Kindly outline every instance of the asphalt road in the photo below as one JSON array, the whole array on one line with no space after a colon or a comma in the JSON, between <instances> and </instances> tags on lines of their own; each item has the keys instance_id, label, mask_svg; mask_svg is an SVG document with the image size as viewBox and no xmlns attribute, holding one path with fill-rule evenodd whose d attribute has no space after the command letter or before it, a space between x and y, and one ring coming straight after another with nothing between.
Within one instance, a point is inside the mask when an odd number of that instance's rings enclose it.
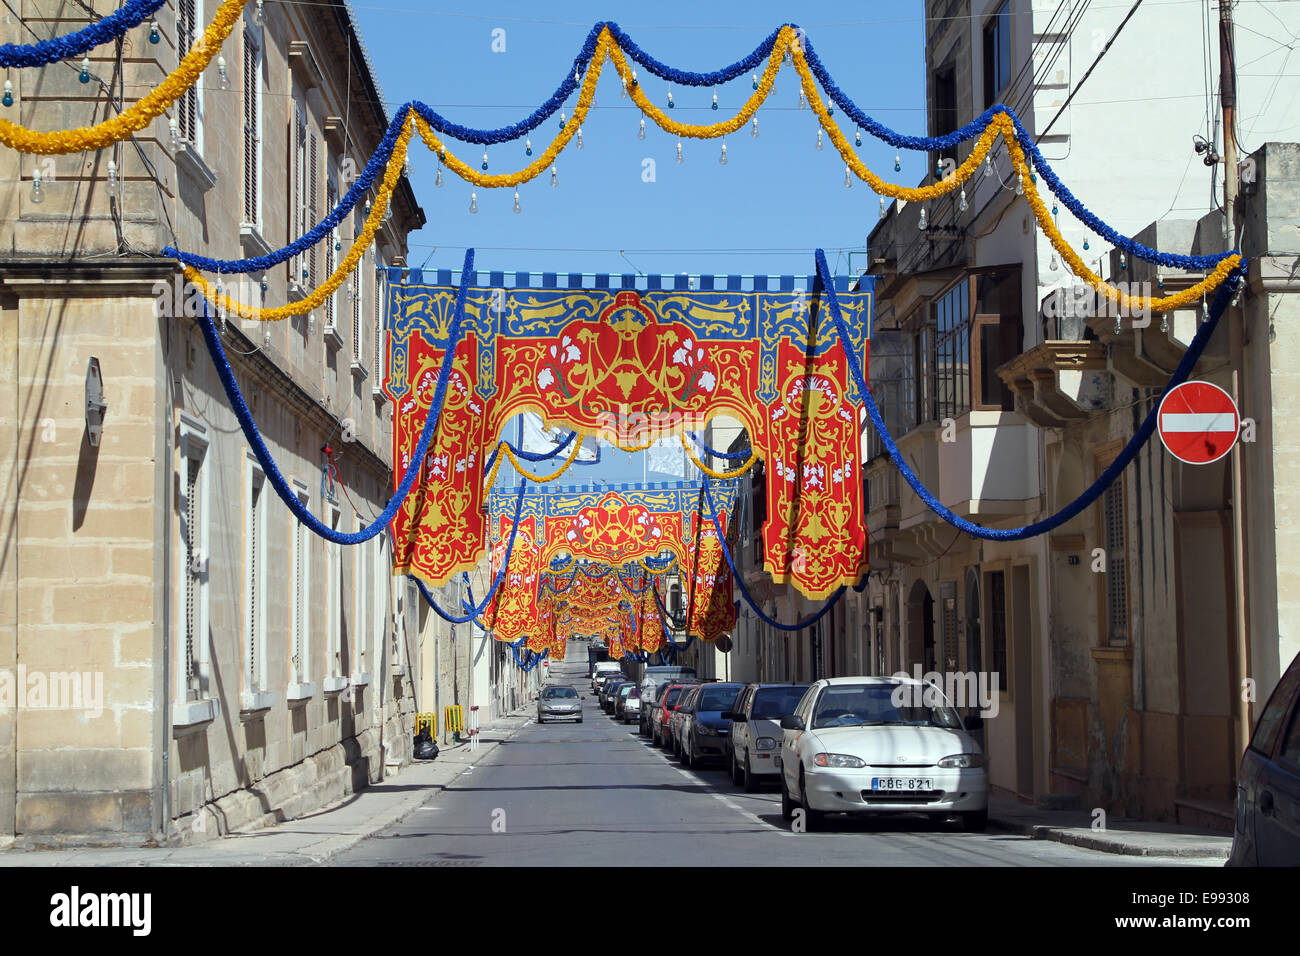
<instances>
[{"instance_id":1,"label":"asphalt road","mask_svg":"<svg viewBox=\"0 0 1300 956\"><path fill-rule=\"evenodd\" d=\"M775 785L753 795L742 792L719 766L692 773L638 735L636 726L617 723L599 709L586 681L586 662L557 662L551 669L551 682L574 684L585 697L583 723L530 723L396 825L379 832L333 862L345 865L603 865L614 864L763 866L768 865L1143 866L1150 861L1003 833L969 834L920 818L829 818L826 832L794 833L781 818L779 792Z\"/></svg>"}]
</instances>

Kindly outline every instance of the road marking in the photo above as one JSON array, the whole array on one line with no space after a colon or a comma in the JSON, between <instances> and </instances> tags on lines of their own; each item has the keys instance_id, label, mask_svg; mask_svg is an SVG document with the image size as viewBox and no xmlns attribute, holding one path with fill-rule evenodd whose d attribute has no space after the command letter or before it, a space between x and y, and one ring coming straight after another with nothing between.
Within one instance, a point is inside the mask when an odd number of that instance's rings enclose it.
<instances>
[{"instance_id":1,"label":"road marking","mask_svg":"<svg viewBox=\"0 0 1300 956\"><path fill-rule=\"evenodd\" d=\"M709 789L709 795L717 799L733 811L756 822L761 827L786 836L794 836L793 831L780 827L773 827L769 821L764 820L755 813L747 810L730 799L729 795L715 789ZM671 767L676 771L692 781L712 787L712 784L690 771L677 767Z\"/></svg>"}]
</instances>

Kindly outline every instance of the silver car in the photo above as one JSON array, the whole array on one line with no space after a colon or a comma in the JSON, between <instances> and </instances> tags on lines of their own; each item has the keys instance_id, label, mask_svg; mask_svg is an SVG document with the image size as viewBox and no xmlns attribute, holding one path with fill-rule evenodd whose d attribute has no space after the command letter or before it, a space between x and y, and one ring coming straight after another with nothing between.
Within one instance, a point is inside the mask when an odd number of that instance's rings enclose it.
<instances>
[{"instance_id":1,"label":"silver car","mask_svg":"<svg viewBox=\"0 0 1300 956\"><path fill-rule=\"evenodd\" d=\"M567 685L550 685L543 689L538 701L537 723L542 724L548 720L575 720L580 723L583 721L583 711L582 698L575 687Z\"/></svg>"}]
</instances>

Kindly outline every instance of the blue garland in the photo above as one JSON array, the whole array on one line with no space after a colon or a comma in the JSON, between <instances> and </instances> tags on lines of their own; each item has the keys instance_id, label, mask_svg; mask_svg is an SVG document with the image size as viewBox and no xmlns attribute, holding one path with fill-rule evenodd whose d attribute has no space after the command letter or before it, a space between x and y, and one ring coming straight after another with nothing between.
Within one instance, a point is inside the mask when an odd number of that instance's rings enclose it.
<instances>
[{"instance_id":1,"label":"blue garland","mask_svg":"<svg viewBox=\"0 0 1300 956\"><path fill-rule=\"evenodd\" d=\"M477 605L474 601L472 590L468 590L468 602L462 601L462 609L468 612L465 616L458 617L443 610L436 602L419 579L411 576L418 584L421 592L429 606L446 622L454 624L468 623L472 621L484 630L491 630L477 618L493 599L505 577L520 523L526 482L521 481L518 494L515 517L501 568L494 577L489 590L483 601ZM468 585L468 574L463 574L464 579Z\"/></svg>"},{"instance_id":2,"label":"blue garland","mask_svg":"<svg viewBox=\"0 0 1300 956\"><path fill-rule=\"evenodd\" d=\"M693 432L688 432L688 437L698 445L701 450L711 456L731 461L747 461L751 455L752 451L750 450L734 453L725 452L711 448L707 445Z\"/></svg>"},{"instance_id":3,"label":"blue garland","mask_svg":"<svg viewBox=\"0 0 1300 956\"><path fill-rule=\"evenodd\" d=\"M1087 227L1112 245L1133 256L1165 267L1189 270L1209 270L1236 251L1198 256L1164 253L1122 235L1094 214L1062 184L1013 110L1003 104L995 104L961 128L940 136L906 136L869 117L836 85L807 38L803 36L804 55L810 69L829 97L861 129L896 148L920 151L943 151L982 134L997 113L1004 113L1013 121L1020 144L1053 194ZM413 110L435 129L450 137L476 144L503 143L527 134L551 116L578 85L571 72L546 102L521 122L494 129L480 129L454 124L420 101L410 101L397 110L378 148L358 178L339 203L320 223L294 242L266 256L229 260L220 260L181 251L169 245L162 251L195 268L215 273L247 273L264 271L301 253L323 239L361 199L387 165L409 110ZM686 86L712 86L732 80L759 65L771 52L780 30L774 31L750 55L720 70L704 74L674 69L646 53L613 21L594 25L573 64L578 73L590 64L601 28L607 26L627 55L658 77Z\"/></svg>"},{"instance_id":4,"label":"blue garland","mask_svg":"<svg viewBox=\"0 0 1300 956\"><path fill-rule=\"evenodd\" d=\"M722 69L707 73L699 73L679 70L661 62L645 52L614 21L605 24L627 56L661 79L681 85L698 87L715 86L735 79L756 68L767 60L782 28L775 30L748 56Z\"/></svg>"},{"instance_id":5,"label":"blue garland","mask_svg":"<svg viewBox=\"0 0 1300 956\"><path fill-rule=\"evenodd\" d=\"M635 589L624 580L620 570L614 569L619 576L619 581L626 590L634 596L638 596L642 594L654 584L654 578L647 577L646 582L639 590Z\"/></svg>"},{"instance_id":6,"label":"blue garland","mask_svg":"<svg viewBox=\"0 0 1300 956\"><path fill-rule=\"evenodd\" d=\"M398 109L378 147L356 180L339 202L319 223L297 240L267 255L241 259L223 260L181 251L172 245L165 246L162 252L194 268L207 272L242 274L265 271L307 250L325 238L364 197L374 182L387 167L411 103L407 103Z\"/></svg>"},{"instance_id":7,"label":"blue garland","mask_svg":"<svg viewBox=\"0 0 1300 956\"><path fill-rule=\"evenodd\" d=\"M98 46L117 39L156 13L167 0L129 0L118 10L75 32L29 44L5 44L0 47L0 68L22 68L47 65L62 60L75 58Z\"/></svg>"},{"instance_id":8,"label":"blue garland","mask_svg":"<svg viewBox=\"0 0 1300 956\"><path fill-rule=\"evenodd\" d=\"M843 596L846 590L844 586L839 587L827 600L824 606L807 619L792 625L783 624L768 616L753 598L738 571L719 520L716 507L711 494L709 476L704 476L702 485L705 498L709 506L712 520L720 541L723 554L731 571L732 576L747 603L763 621L780 630L790 632L799 631L814 624L830 611Z\"/></svg>"},{"instance_id":9,"label":"blue garland","mask_svg":"<svg viewBox=\"0 0 1300 956\"><path fill-rule=\"evenodd\" d=\"M318 535L334 543L351 545L363 542L382 532L389 524L405 500L421 470L441 415L455 351L460 339L469 271L473 266L474 252L472 248L466 252L462 279L449 332L447 349L425 424L409 465L398 487L382 513L365 528L353 533L343 533L330 528L314 516L291 489L267 449L240 391L214 325L209 315L205 298L203 315L196 318L214 365L242 430L277 493L295 517Z\"/></svg>"},{"instance_id":10,"label":"blue garland","mask_svg":"<svg viewBox=\"0 0 1300 956\"><path fill-rule=\"evenodd\" d=\"M1161 396L1122 451L1088 489L1056 513L1040 521L1019 528L995 529L973 523L948 509L923 485L898 448L865 384L860 362L852 349L845 349L850 373L863 396L869 416L890 457L923 503L955 528L975 537L990 540L1021 540L1047 532L1070 520L1094 502L1119 475L1155 431L1160 404L1164 396L1187 379L1214 331L1220 318L1245 275L1247 263L1244 259L1217 291L1206 320L1202 323ZM842 316L823 250L816 250L817 274L813 293L824 292L831 316L844 343L851 342Z\"/></svg>"},{"instance_id":11,"label":"blue garland","mask_svg":"<svg viewBox=\"0 0 1300 956\"><path fill-rule=\"evenodd\" d=\"M567 98L579 87L574 75L585 71L594 55L599 34L603 24L597 23L590 31L580 52L573 62L573 69L567 73L565 79L545 103L523 120L511 125L494 129L478 129L451 122L423 103L415 103L414 108L434 130L461 141L484 145L499 144L515 140L536 129L559 109Z\"/></svg>"},{"instance_id":12,"label":"blue garland","mask_svg":"<svg viewBox=\"0 0 1300 956\"><path fill-rule=\"evenodd\" d=\"M501 450L501 444L507 445L515 456L524 460L536 463L553 459L564 451L577 435L577 431L571 431L567 437L548 452L528 452L517 447L508 440L498 444L484 465L483 472L485 476L490 472Z\"/></svg>"}]
</instances>

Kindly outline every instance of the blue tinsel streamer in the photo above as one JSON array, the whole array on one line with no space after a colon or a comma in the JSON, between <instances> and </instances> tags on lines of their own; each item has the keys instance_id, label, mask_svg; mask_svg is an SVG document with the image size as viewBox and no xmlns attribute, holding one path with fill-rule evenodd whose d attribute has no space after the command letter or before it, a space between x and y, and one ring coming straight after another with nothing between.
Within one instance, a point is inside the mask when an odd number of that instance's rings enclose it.
<instances>
[{"instance_id":1,"label":"blue tinsel streamer","mask_svg":"<svg viewBox=\"0 0 1300 956\"><path fill-rule=\"evenodd\" d=\"M709 476L704 476L702 485L705 498L709 507L712 520L720 541L723 554L731 571L732 576L746 601L758 616L765 622L782 631L793 632L809 627L829 612L844 594L846 590L842 585L829 597L821 609L805 620L792 625L783 624L768 616L753 598L736 568L732 554L721 526L711 492Z\"/></svg>"},{"instance_id":2,"label":"blue tinsel streamer","mask_svg":"<svg viewBox=\"0 0 1300 956\"><path fill-rule=\"evenodd\" d=\"M456 624L474 622L485 630L490 629L476 619L488 605L497 592L504 579L518 531L526 486L526 482L521 481L518 494L515 517L503 562L493 580L489 591L482 602L477 605L474 601L472 590L468 591L469 603L462 602L463 610L469 612L464 616L457 616L444 611L437 603L422 581L413 575L410 576L417 584L422 595L431 608L446 622ZM468 583L468 575L464 574L464 578Z\"/></svg>"},{"instance_id":3,"label":"blue tinsel streamer","mask_svg":"<svg viewBox=\"0 0 1300 956\"><path fill-rule=\"evenodd\" d=\"M611 21L603 25L608 27L618 43L629 58L640 64L653 74L669 82L685 86L715 86L735 79L756 68L768 59L780 32L780 28L776 29L748 56L722 69L707 73L700 73L678 70L654 58L642 50L615 22Z\"/></svg>"},{"instance_id":4,"label":"blue tinsel streamer","mask_svg":"<svg viewBox=\"0 0 1300 956\"><path fill-rule=\"evenodd\" d=\"M711 456L731 461L747 461L752 453L750 450L734 453L725 452L708 447L694 432L688 432L688 437L698 445L701 450Z\"/></svg>"},{"instance_id":5,"label":"blue tinsel streamer","mask_svg":"<svg viewBox=\"0 0 1300 956\"><path fill-rule=\"evenodd\" d=\"M62 60L75 58L95 47L117 39L156 13L167 0L128 0L122 7L98 21L72 33L28 44L5 44L0 47L0 67L21 68L47 65Z\"/></svg>"},{"instance_id":6,"label":"blue tinsel streamer","mask_svg":"<svg viewBox=\"0 0 1300 956\"><path fill-rule=\"evenodd\" d=\"M1206 321L1202 323L1161 396L1123 450L1088 489L1056 513L1035 523L1017 528L993 529L976 524L951 511L923 485L898 448L864 382L861 365L852 348L845 349L850 372L864 399L869 416L886 450L904 478L927 507L956 528L975 537L990 540L1021 540L1047 532L1070 520L1094 502L1119 475L1155 431L1161 401L1168 392L1187 379L1205 347L1245 273L1247 263L1244 259L1218 290ZM821 292L825 294L831 316L844 343L850 342L823 250L816 250L817 274L813 294Z\"/></svg>"},{"instance_id":7,"label":"blue tinsel streamer","mask_svg":"<svg viewBox=\"0 0 1300 956\"><path fill-rule=\"evenodd\" d=\"M274 488L294 516L318 535L334 543L351 545L363 542L382 532L389 524L409 493L422 466L441 414L454 356L461 334L469 272L473 266L474 252L472 248L466 251L461 285L458 290L445 356L425 424L409 465L397 489L385 508L367 527L353 533L343 533L330 528L314 516L291 489L269 453L240 391L214 325L207 313L206 298L203 315L197 319L213 362L240 426Z\"/></svg>"}]
</instances>

